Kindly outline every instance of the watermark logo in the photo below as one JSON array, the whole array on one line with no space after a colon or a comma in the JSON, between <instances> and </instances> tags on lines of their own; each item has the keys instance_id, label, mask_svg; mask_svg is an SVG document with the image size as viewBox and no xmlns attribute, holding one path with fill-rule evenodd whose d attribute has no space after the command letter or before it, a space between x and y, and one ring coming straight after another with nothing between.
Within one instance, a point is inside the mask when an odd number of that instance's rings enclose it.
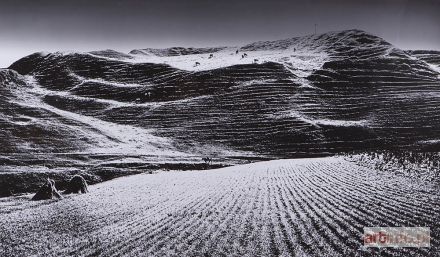
<instances>
[{"instance_id":1,"label":"watermark logo","mask_svg":"<svg viewBox=\"0 0 440 257\"><path fill-rule=\"evenodd\" d=\"M363 241L365 247L430 247L430 227L364 227Z\"/></svg>"}]
</instances>

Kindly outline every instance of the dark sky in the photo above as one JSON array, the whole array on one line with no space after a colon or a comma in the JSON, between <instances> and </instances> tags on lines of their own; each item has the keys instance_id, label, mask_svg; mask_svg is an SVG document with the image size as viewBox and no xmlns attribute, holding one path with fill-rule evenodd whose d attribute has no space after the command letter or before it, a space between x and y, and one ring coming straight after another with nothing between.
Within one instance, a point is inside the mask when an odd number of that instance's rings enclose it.
<instances>
[{"instance_id":1,"label":"dark sky","mask_svg":"<svg viewBox=\"0 0 440 257\"><path fill-rule=\"evenodd\" d=\"M67 50L87 51L109 48L125 52L137 48L155 47L236 45L261 40L280 39L310 34L314 32L314 24L318 23L318 32L323 32L355 28L362 29L382 37L401 48L408 49L440 49L440 0L313 0L309 1L263 0L216 0L80 0L71 1L53 0L0 0L0 67L6 67L14 61L33 52Z\"/></svg>"}]
</instances>

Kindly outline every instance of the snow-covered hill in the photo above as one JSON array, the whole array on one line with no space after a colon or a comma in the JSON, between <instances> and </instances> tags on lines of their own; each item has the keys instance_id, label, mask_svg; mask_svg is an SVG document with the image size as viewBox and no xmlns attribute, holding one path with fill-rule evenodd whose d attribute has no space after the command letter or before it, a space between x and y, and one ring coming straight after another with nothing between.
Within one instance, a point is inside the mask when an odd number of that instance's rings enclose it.
<instances>
[{"instance_id":1,"label":"snow-covered hill","mask_svg":"<svg viewBox=\"0 0 440 257\"><path fill-rule=\"evenodd\" d=\"M357 149L423 147L422 143L437 140L440 130L440 115L437 110L440 102L439 74L433 63L416 52L403 51L380 38L358 30L349 30L267 42L258 42L239 47L147 49L134 50L127 54L109 50L86 53L37 53L16 61L8 70L2 71L3 77L11 77L10 81L2 80L2 94L8 99L0 107L5 126L9 128L0 138L0 142L10 152L30 151L65 152L155 154L176 153L180 156L226 155L305 156L320 155ZM29 138L36 139L28 145ZM14 120L22 120L18 126Z\"/></svg>"},{"instance_id":2,"label":"snow-covered hill","mask_svg":"<svg viewBox=\"0 0 440 257\"><path fill-rule=\"evenodd\" d=\"M165 49L144 49L130 51L135 57L133 61L159 63L165 63L177 68L185 70L195 71L216 69L241 64L246 64L270 62L280 63L286 66L291 72L300 77L305 77L322 68L325 63L329 62L326 68L332 64L342 62L349 58L352 62L347 64L352 66L354 62L366 62L374 60L391 65L397 65L404 64L416 66L423 72L430 73L429 68L420 61L412 59L410 55L392 45L381 38L372 35L360 30L346 30L348 31L333 32L317 35L311 35L283 40L255 42L244 46L238 47L194 48L184 48L180 47Z\"/></svg>"}]
</instances>

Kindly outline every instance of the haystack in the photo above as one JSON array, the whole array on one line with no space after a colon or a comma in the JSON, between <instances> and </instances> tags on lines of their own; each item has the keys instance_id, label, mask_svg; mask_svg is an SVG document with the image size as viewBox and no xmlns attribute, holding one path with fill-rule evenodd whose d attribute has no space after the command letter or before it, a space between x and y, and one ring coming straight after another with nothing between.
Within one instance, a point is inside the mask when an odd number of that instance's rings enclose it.
<instances>
[{"instance_id":1,"label":"haystack","mask_svg":"<svg viewBox=\"0 0 440 257\"><path fill-rule=\"evenodd\" d=\"M41 186L38 192L33 196L32 200L38 200L57 199L61 199L62 197L55 187L55 181L51 179L48 178L46 182L43 186Z\"/></svg>"},{"instance_id":2,"label":"haystack","mask_svg":"<svg viewBox=\"0 0 440 257\"><path fill-rule=\"evenodd\" d=\"M87 193L88 191L88 186L86 180L80 175L75 175L69 182L66 189L64 193L66 194L77 193Z\"/></svg>"}]
</instances>

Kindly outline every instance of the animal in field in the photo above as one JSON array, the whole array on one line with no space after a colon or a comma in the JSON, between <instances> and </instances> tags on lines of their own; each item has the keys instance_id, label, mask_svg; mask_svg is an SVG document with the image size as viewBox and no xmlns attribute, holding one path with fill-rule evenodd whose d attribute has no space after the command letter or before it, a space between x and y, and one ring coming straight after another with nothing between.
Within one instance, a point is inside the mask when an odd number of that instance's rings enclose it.
<instances>
[{"instance_id":1,"label":"animal in field","mask_svg":"<svg viewBox=\"0 0 440 257\"><path fill-rule=\"evenodd\" d=\"M259 63L259 59L254 59L253 62L254 64L258 64Z\"/></svg>"},{"instance_id":2,"label":"animal in field","mask_svg":"<svg viewBox=\"0 0 440 257\"><path fill-rule=\"evenodd\" d=\"M242 58L245 58L249 56L245 53L243 53L242 56Z\"/></svg>"},{"instance_id":3,"label":"animal in field","mask_svg":"<svg viewBox=\"0 0 440 257\"><path fill-rule=\"evenodd\" d=\"M215 56L212 54L210 54L209 59L213 58Z\"/></svg>"},{"instance_id":4,"label":"animal in field","mask_svg":"<svg viewBox=\"0 0 440 257\"><path fill-rule=\"evenodd\" d=\"M200 62L195 62L194 68L195 67L200 66Z\"/></svg>"}]
</instances>

